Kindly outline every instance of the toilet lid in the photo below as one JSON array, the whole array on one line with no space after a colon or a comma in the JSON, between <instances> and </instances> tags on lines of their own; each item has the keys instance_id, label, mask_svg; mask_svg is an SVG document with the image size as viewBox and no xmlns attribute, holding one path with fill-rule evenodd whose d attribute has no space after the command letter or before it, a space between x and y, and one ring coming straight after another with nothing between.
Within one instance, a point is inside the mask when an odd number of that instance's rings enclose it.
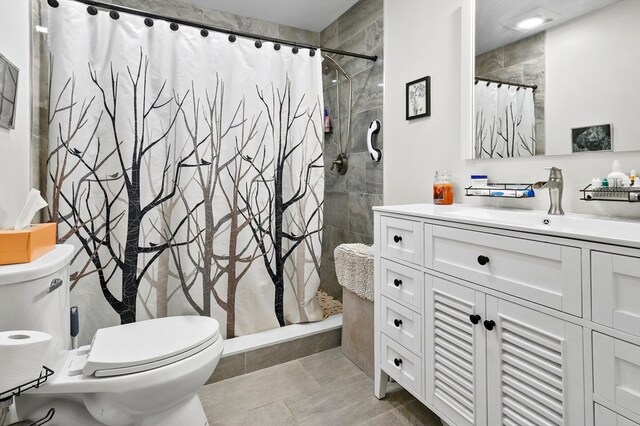
<instances>
[{"instance_id":1,"label":"toilet lid","mask_svg":"<svg viewBox=\"0 0 640 426\"><path fill-rule=\"evenodd\" d=\"M189 316L176 316L156 319L100 329L95 334L83 371L84 375L109 376L133 373L148 370L172 363L198 352L214 343L220 336L218 322L211 317Z\"/></svg>"}]
</instances>

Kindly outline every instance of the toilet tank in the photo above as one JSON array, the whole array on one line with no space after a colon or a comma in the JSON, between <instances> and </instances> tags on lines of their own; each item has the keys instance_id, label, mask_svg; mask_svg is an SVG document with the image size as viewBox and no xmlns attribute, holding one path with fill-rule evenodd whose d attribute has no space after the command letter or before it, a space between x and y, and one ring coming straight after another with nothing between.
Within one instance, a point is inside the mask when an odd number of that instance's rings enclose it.
<instances>
[{"instance_id":1,"label":"toilet tank","mask_svg":"<svg viewBox=\"0 0 640 426\"><path fill-rule=\"evenodd\" d=\"M71 348L69 302L69 263L75 248L71 245L57 245L52 251L30 263L0 266L0 331L21 330L34 330L49 333L53 338L45 359L45 365L55 371L64 360L64 351Z\"/></svg>"}]
</instances>

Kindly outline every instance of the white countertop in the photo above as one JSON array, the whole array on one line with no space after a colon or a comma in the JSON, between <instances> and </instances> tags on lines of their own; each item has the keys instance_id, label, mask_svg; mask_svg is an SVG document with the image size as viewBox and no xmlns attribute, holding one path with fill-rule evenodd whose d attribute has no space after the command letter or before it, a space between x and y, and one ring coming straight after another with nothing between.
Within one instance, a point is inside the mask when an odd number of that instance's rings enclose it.
<instances>
[{"instance_id":1,"label":"white countertop","mask_svg":"<svg viewBox=\"0 0 640 426\"><path fill-rule=\"evenodd\" d=\"M636 248L640 248L640 217L636 220L579 214L549 215L544 211L483 207L460 204L456 204L445 206L430 204L410 204L391 206L377 206L372 209L377 212L399 214L431 219L435 219L458 223L478 225L495 228L527 232L531 233L556 236Z\"/></svg>"}]
</instances>

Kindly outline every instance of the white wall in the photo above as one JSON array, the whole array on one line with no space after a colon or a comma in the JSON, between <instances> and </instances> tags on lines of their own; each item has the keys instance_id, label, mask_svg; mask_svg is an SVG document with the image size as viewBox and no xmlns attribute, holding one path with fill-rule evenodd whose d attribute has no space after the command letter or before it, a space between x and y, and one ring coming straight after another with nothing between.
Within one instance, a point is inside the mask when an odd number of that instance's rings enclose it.
<instances>
[{"instance_id":1,"label":"white wall","mask_svg":"<svg viewBox=\"0 0 640 426\"><path fill-rule=\"evenodd\" d=\"M503 200L463 197L463 189L472 173L486 173L495 181L511 181L532 182L546 179L549 175L542 167L550 165L562 168L565 180L564 207L567 212L616 215L640 218L640 204L580 201L578 190L588 184L594 176L604 176L609 173L612 161L617 158L626 172L633 168L640 172L640 151L617 153L594 153L501 160L462 160L461 136L470 126L471 114L464 114L465 119L460 118L463 109L467 109L471 82L463 84L463 75L469 75L464 58L471 57L472 51L461 34L473 26L473 15L464 12L471 7L470 0L385 0L385 45L384 153L385 158L384 179L384 201L386 205L397 204L432 202L431 189L435 170L447 169L454 175L455 203L477 203L546 210L549 204L548 195L540 191L537 197L527 200ZM431 117L405 121L405 83L425 75L431 75ZM467 155L471 143L470 136L466 134L464 148Z\"/></svg>"},{"instance_id":2,"label":"white wall","mask_svg":"<svg viewBox=\"0 0 640 426\"><path fill-rule=\"evenodd\" d=\"M26 0L0 0L0 52L19 69L19 77L16 107L15 129L9 130L0 128L0 228L12 226L26 198L29 188L29 150L31 134L31 118L30 75L31 60L30 53L30 2Z\"/></svg>"},{"instance_id":3,"label":"white wall","mask_svg":"<svg viewBox=\"0 0 640 426\"><path fill-rule=\"evenodd\" d=\"M546 83L545 93L546 137L551 143L547 144L547 154L567 154L571 152L569 140L571 128L584 127L593 124L613 123L613 143L616 150L640 150L640 48L640 0L624 0L547 31L545 51Z\"/></svg>"}]
</instances>

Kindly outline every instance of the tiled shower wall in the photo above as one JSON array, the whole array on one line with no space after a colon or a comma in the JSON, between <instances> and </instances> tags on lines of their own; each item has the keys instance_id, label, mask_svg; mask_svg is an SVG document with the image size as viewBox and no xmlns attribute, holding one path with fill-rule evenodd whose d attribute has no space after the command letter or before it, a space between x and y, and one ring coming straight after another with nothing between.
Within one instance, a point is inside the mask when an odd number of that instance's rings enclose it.
<instances>
[{"instance_id":1,"label":"tiled shower wall","mask_svg":"<svg viewBox=\"0 0 640 426\"><path fill-rule=\"evenodd\" d=\"M491 79L538 86L534 93L536 142L536 155L545 155L545 114L544 110L545 94L545 39L546 31L515 42L476 56L476 76Z\"/></svg>"},{"instance_id":2,"label":"tiled shower wall","mask_svg":"<svg viewBox=\"0 0 640 426\"><path fill-rule=\"evenodd\" d=\"M367 152L366 134L369 124L375 119L380 120L383 127L383 0L361 0L321 32L321 46L378 56L377 62L335 55L335 60L344 68L352 80L353 98L351 137L349 141L344 141L347 125L349 84L343 77L337 79L335 72L323 77L324 103L333 119L333 133L325 135L325 185L324 228L322 254L321 287L330 294L340 299L343 292L336 279L333 251L341 243L358 243L373 244L373 221L372 206L382 205L382 165L384 160L384 150L382 144L382 130L377 135L377 145L383 152L383 160L379 163L374 163ZM342 135L343 147L348 153L349 168L346 174L341 176L329 169L338 152L338 132Z\"/></svg>"},{"instance_id":3,"label":"tiled shower wall","mask_svg":"<svg viewBox=\"0 0 640 426\"><path fill-rule=\"evenodd\" d=\"M352 133L347 149L349 154L349 172L342 177L328 169L337 154L337 133L327 134L325 141L325 223L322 252L321 288L341 300L341 288L337 282L333 257L334 247L345 242L361 242L371 244L373 240L372 206L382 204L382 163L373 163L366 152L366 134L369 123L376 118L382 122L382 104L383 0L361 0L320 33L313 32L265 21L214 10L186 5L172 0L112 0L115 4L216 26L310 44L380 56L377 62L340 56L334 57L352 77L353 91ZM34 69L32 74L33 106L33 130L31 164L32 184L44 193L46 186L46 156L48 140L47 102L48 82L48 49L46 43L46 33L33 32ZM334 130L346 132L347 101L348 83L340 81L340 117L334 116ZM324 77L324 104L333 115L336 110L336 89L335 74ZM46 0L32 0L33 26L45 24L48 8ZM382 131L378 135L378 145L382 149Z\"/></svg>"}]
</instances>

